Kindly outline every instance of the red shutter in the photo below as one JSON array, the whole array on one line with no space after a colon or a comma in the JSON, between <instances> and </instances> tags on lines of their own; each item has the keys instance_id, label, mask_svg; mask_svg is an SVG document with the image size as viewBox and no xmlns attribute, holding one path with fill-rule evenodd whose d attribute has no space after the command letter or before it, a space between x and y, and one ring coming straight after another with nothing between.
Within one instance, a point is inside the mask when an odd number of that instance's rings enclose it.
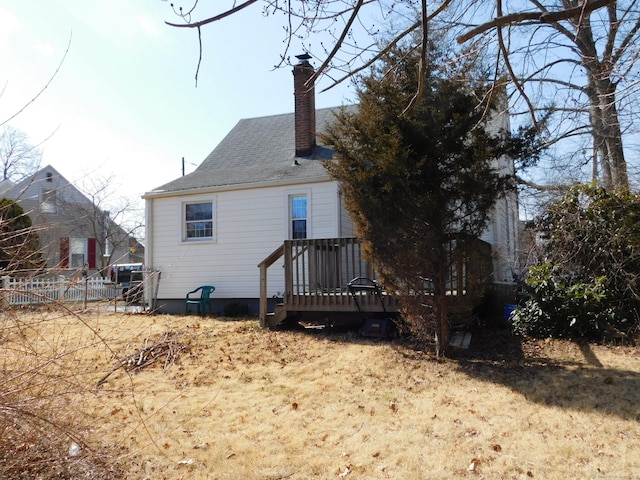
<instances>
[{"instance_id":1,"label":"red shutter","mask_svg":"<svg viewBox=\"0 0 640 480\"><path fill-rule=\"evenodd\" d=\"M69 237L60 237L60 268L69 268L69 262L70 244Z\"/></svg>"},{"instance_id":2,"label":"red shutter","mask_svg":"<svg viewBox=\"0 0 640 480\"><path fill-rule=\"evenodd\" d=\"M96 243L96 238L87 238L88 246L88 268L93 269L97 268Z\"/></svg>"}]
</instances>

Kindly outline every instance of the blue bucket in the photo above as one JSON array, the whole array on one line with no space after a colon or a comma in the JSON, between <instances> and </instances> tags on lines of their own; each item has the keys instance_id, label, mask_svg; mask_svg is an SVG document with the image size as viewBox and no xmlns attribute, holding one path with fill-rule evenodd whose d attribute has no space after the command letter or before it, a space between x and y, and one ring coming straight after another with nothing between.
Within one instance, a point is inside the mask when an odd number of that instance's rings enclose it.
<instances>
[{"instance_id":1,"label":"blue bucket","mask_svg":"<svg viewBox=\"0 0 640 480\"><path fill-rule=\"evenodd\" d=\"M517 305L515 304L505 304L504 307L504 319L505 321L510 323L513 313L517 307Z\"/></svg>"}]
</instances>

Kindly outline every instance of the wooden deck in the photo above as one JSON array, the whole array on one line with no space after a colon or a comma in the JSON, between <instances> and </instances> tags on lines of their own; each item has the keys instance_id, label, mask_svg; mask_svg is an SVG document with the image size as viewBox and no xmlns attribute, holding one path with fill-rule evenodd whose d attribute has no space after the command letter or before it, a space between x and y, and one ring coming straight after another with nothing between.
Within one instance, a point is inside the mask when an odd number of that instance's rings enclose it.
<instances>
[{"instance_id":1,"label":"wooden deck","mask_svg":"<svg viewBox=\"0 0 640 480\"><path fill-rule=\"evenodd\" d=\"M305 317L326 318L334 317L351 318L354 323L360 321L363 315L397 315L401 306L394 297L368 288L349 287L349 283L356 278L366 279L363 283L376 279L375 271L362 257L359 241L355 237L342 238L287 240L260 264L260 326L265 327L274 327L289 318ZM466 315L479 302L486 285L487 261L490 266L490 245L474 239L473 254L463 254L451 268L449 287L452 311L456 315ZM284 257L285 292L281 302L276 305L273 312L268 312L267 283L268 268Z\"/></svg>"}]
</instances>

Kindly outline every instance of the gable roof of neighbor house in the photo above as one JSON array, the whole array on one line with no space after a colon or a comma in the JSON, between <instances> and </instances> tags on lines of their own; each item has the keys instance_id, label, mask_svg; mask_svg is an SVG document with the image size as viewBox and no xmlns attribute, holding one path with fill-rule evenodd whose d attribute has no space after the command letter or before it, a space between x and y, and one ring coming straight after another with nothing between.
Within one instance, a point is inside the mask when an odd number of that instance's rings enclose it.
<instances>
[{"instance_id":1,"label":"gable roof of neighbor house","mask_svg":"<svg viewBox=\"0 0 640 480\"><path fill-rule=\"evenodd\" d=\"M195 171L155 189L146 195L219 187L248 186L281 182L296 183L315 180L330 179L323 165L324 161L332 159L333 151L326 146L316 145L311 156L297 158L294 147L295 123L295 113L284 114L240 120ZM338 107L316 110L316 132L323 132L327 124L333 120Z\"/></svg>"},{"instance_id":2,"label":"gable roof of neighbor house","mask_svg":"<svg viewBox=\"0 0 640 480\"><path fill-rule=\"evenodd\" d=\"M41 199L41 191L43 188L48 189L55 189L57 192L57 198L72 203L90 203L90 200L77 188L49 164L36 172L24 178L17 183L13 183L7 180L0 184L0 195L9 199L19 202L25 201L38 203Z\"/></svg>"}]
</instances>

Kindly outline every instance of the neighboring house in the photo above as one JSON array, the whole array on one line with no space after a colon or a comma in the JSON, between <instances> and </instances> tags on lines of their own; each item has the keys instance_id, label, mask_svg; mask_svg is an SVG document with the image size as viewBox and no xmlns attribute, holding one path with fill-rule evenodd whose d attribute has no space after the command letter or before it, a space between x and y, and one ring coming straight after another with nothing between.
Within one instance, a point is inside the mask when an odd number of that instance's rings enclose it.
<instances>
[{"instance_id":1,"label":"neighboring house","mask_svg":"<svg viewBox=\"0 0 640 480\"><path fill-rule=\"evenodd\" d=\"M316 133L333 120L333 109L315 110L314 91L304 85L314 70L304 57L293 69L295 113L240 120L236 125L195 171L146 193L146 237L145 264L162 272L155 307L163 312L183 312L185 293L201 285L215 285L214 310L220 311L227 302L245 302L256 313L259 296L282 297L285 290L281 258L271 269L267 292L262 292L258 265L280 247L286 239L304 238L315 239L349 237L355 234L353 224L343 206L338 183L329 177L322 162L333 157L331 149L316 144ZM511 281L511 269L515 267L515 240L518 209L516 197L500 200L484 239L493 245L494 269L499 280ZM500 168L513 169L512 163L503 161Z\"/></svg>"},{"instance_id":2,"label":"neighboring house","mask_svg":"<svg viewBox=\"0 0 640 480\"><path fill-rule=\"evenodd\" d=\"M39 237L41 250L47 269L62 274L74 274L87 265L91 273L105 268L109 262L126 263L143 262L144 249L134 238L129 236L109 218L108 213L95 208L91 201L51 166L46 166L31 176L15 184L5 181L0 184L0 197L16 201L30 217Z\"/></svg>"}]
</instances>

